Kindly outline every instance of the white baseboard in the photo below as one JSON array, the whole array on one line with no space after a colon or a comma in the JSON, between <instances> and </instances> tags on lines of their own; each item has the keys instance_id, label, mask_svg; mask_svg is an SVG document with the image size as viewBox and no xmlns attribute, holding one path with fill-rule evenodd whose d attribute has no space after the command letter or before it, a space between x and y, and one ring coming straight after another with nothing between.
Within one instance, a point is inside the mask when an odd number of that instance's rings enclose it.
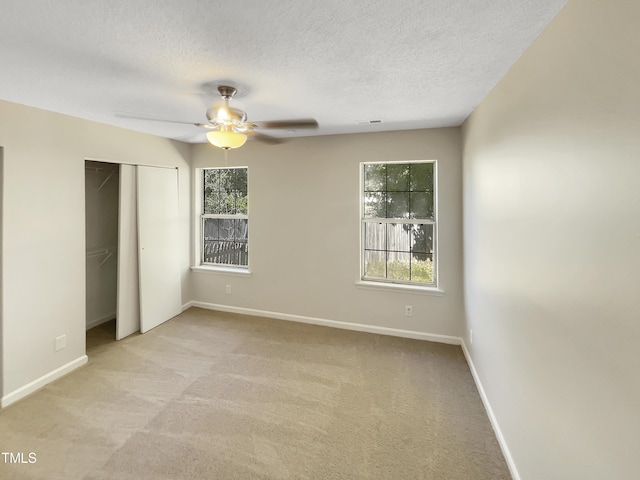
<instances>
[{"instance_id":1,"label":"white baseboard","mask_svg":"<svg viewBox=\"0 0 640 480\"><path fill-rule=\"evenodd\" d=\"M183 312L187 310L193 306L194 306L194 301L190 301L182 305L182 310Z\"/></svg>"},{"instance_id":2,"label":"white baseboard","mask_svg":"<svg viewBox=\"0 0 640 480\"><path fill-rule=\"evenodd\" d=\"M59 378L67 374L88 362L88 357L84 355L44 375L22 387L2 397L0 404L0 408L3 408L23 398Z\"/></svg>"},{"instance_id":3,"label":"white baseboard","mask_svg":"<svg viewBox=\"0 0 640 480\"><path fill-rule=\"evenodd\" d=\"M349 330L422 340L455 345L460 345L463 340L459 337L443 335L407 330L338 321L319 318L260 310L194 301L192 301L185 305L188 308L192 306L210 310L214 310L249 315L259 316L301 323L317 325Z\"/></svg>"},{"instance_id":4,"label":"white baseboard","mask_svg":"<svg viewBox=\"0 0 640 480\"><path fill-rule=\"evenodd\" d=\"M88 330L102 324L107 322L116 318L116 312L114 312L109 314L93 320L89 322L87 322L86 326L86 330Z\"/></svg>"},{"instance_id":5,"label":"white baseboard","mask_svg":"<svg viewBox=\"0 0 640 480\"><path fill-rule=\"evenodd\" d=\"M461 345L475 383L495 434L513 479L514 480L521 480L520 476L515 463L492 408L482 384L464 339L461 339Z\"/></svg>"}]
</instances>

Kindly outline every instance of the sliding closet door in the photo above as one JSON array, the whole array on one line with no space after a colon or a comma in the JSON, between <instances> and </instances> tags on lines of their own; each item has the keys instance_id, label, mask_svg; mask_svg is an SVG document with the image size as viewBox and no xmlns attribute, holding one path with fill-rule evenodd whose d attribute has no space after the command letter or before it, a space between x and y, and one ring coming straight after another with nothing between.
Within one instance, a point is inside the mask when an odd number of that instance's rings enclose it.
<instances>
[{"instance_id":1,"label":"sliding closet door","mask_svg":"<svg viewBox=\"0 0 640 480\"><path fill-rule=\"evenodd\" d=\"M178 184L177 169L137 166L137 173L139 282L140 294L140 315L141 333L145 332L181 313L181 283L179 262L181 249L179 238Z\"/></svg>"},{"instance_id":2,"label":"sliding closet door","mask_svg":"<svg viewBox=\"0 0 640 480\"><path fill-rule=\"evenodd\" d=\"M116 339L119 340L140 330L139 282L138 271L137 205L136 166L122 164L120 168L119 209L118 232L118 262Z\"/></svg>"}]
</instances>

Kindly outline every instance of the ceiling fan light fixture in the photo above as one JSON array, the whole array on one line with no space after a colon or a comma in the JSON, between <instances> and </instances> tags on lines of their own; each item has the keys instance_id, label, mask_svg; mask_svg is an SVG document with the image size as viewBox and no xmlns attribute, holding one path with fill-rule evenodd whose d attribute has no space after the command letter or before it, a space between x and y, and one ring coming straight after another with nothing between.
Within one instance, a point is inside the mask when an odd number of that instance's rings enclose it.
<instances>
[{"instance_id":1,"label":"ceiling fan light fixture","mask_svg":"<svg viewBox=\"0 0 640 480\"><path fill-rule=\"evenodd\" d=\"M247 137L246 135L232 131L216 130L208 131L206 135L208 141L215 146L226 150L240 147L245 144Z\"/></svg>"},{"instance_id":2,"label":"ceiling fan light fixture","mask_svg":"<svg viewBox=\"0 0 640 480\"><path fill-rule=\"evenodd\" d=\"M218 120L223 122L227 122L230 120L230 116L229 112L228 105L225 104L219 108L217 114L217 118Z\"/></svg>"}]
</instances>

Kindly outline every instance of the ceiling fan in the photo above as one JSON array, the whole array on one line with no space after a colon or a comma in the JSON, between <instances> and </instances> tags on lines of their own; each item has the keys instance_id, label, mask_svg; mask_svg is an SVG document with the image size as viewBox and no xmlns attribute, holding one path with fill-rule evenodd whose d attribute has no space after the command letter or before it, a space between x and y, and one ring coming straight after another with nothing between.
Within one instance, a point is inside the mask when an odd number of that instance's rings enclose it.
<instances>
[{"instance_id":1,"label":"ceiling fan","mask_svg":"<svg viewBox=\"0 0 640 480\"><path fill-rule=\"evenodd\" d=\"M258 130L279 129L309 129L318 127L318 122L313 118L303 119L280 120L248 122L246 112L229 106L229 101L236 95L237 91L235 87L220 84L217 89L222 99L222 103L217 104L208 109L206 115L209 123L196 123L176 121L159 118L138 116L123 112L116 112L117 116L136 119L174 123L186 123L207 129L206 138L212 145L227 150L242 146L248 138L270 144L281 144L285 139L264 134Z\"/></svg>"},{"instance_id":2,"label":"ceiling fan","mask_svg":"<svg viewBox=\"0 0 640 480\"><path fill-rule=\"evenodd\" d=\"M207 140L213 145L226 150L243 146L248 137L263 142L273 144L281 143L283 139L267 135L258 131L265 129L284 129L317 128L318 124L315 119L303 119L248 122L246 112L228 105L237 92L236 88L230 86L222 85L217 88L223 102L208 109L206 116L209 123L193 123L197 126L210 130L206 133Z\"/></svg>"}]
</instances>

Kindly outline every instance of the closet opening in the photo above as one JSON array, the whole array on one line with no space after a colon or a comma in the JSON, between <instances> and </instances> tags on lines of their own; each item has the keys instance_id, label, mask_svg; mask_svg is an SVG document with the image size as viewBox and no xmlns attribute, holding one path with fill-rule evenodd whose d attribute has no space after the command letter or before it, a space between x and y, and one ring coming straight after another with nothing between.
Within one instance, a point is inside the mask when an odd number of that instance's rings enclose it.
<instances>
[{"instance_id":1,"label":"closet opening","mask_svg":"<svg viewBox=\"0 0 640 480\"><path fill-rule=\"evenodd\" d=\"M87 337L87 346L99 342L116 341L117 287L118 273L119 204L120 190L119 186L120 174L119 164L93 161L85 161L85 199L86 251L86 330L91 332Z\"/></svg>"},{"instance_id":2,"label":"closet opening","mask_svg":"<svg viewBox=\"0 0 640 480\"><path fill-rule=\"evenodd\" d=\"M120 339L138 332L144 333L181 313L181 280L179 258L180 244L178 194L178 170L174 167L156 167L85 160L86 316L87 348Z\"/></svg>"}]
</instances>

